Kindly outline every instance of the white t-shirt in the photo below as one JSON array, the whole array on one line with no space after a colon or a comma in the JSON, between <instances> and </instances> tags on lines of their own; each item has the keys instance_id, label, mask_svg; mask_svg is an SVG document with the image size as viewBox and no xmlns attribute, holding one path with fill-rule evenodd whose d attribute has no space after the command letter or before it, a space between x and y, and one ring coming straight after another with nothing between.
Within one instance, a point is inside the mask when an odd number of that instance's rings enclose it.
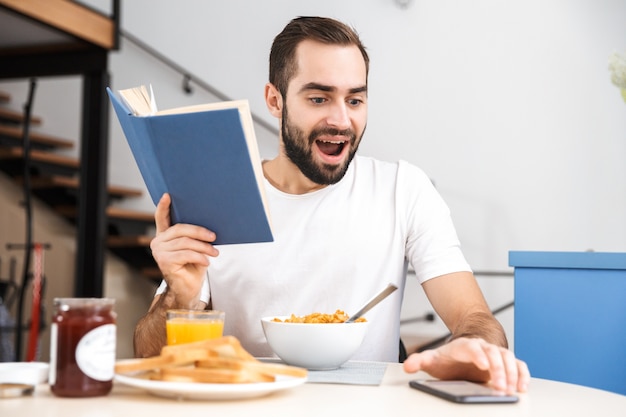
<instances>
[{"instance_id":1,"label":"white t-shirt","mask_svg":"<svg viewBox=\"0 0 626 417\"><path fill-rule=\"evenodd\" d=\"M338 308L349 314L356 312L364 303L390 283L400 288L364 316L370 322L367 336L353 359L396 362L398 358L400 313L405 283L407 262L411 264L420 283L447 273L470 270L461 250L448 208L422 170L406 162L389 163L358 155L352 162L344 178L338 183L308 194L293 195L282 192L265 182L275 242L219 246L220 256L211 259L201 297L202 301L212 301L212 308L226 313L224 334L236 336L250 353L259 357L273 356L265 339L260 320L264 316L305 315L315 312L334 313ZM163 292L165 286L163 282L157 293Z\"/></svg>"}]
</instances>

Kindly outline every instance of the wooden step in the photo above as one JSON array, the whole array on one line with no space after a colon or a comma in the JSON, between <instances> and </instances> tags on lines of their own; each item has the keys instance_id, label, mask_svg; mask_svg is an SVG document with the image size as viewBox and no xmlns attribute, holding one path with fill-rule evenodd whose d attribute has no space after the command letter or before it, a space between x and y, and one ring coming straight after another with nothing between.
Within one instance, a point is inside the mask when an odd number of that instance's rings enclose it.
<instances>
[{"instance_id":1,"label":"wooden step","mask_svg":"<svg viewBox=\"0 0 626 417\"><path fill-rule=\"evenodd\" d=\"M55 174L71 176L77 173L80 167L80 161L76 159L36 149L31 149L30 153L31 169L31 174L35 176L46 174ZM23 159L24 153L22 147L4 147L0 149L0 169L13 176L23 175Z\"/></svg>"},{"instance_id":2,"label":"wooden step","mask_svg":"<svg viewBox=\"0 0 626 417\"><path fill-rule=\"evenodd\" d=\"M67 140L65 140L41 133L30 131L29 134L31 149L70 149L74 147L74 142ZM5 144L11 146L22 146L23 138L23 127L4 125L0 124L0 144Z\"/></svg>"},{"instance_id":3,"label":"wooden step","mask_svg":"<svg viewBox=\"0 0 626 417\"><path fill-rule=\"evenodd\" d=\"M154 212L143 212L125 209L113 206L107 207L107 218L109 235L117 235L121 236L128 235L139 235L150 234L154 228Z\"/></svg>"},{"instance_id":4,"label":"wooden step","mask_svg":"<svg viewBox=\"0 0 626 417\"><path fill-rule=\"evenodd\" d=\"M30 187L34 195L52 207L61 206L76 206L79 202L79 178L75 176L71 177L58 175L50 176L39 176L30 178ZM126 198L133 198L141 196L143 194L141 190L124 187L120 186L110 185L107 189L108 204ZM23 186L23 176L14 178L18 185Z\"/></svg>"},{"instance_id":5,"label":"wooden step","mask_svg":"<svg viewBox=\"0 0 626 417\"><path fill-rule=\"evenodd\" d=\"M48 189L53 190L64 189L78 191L80 183L78 177L71 177L56 175L44 176L30 178L31 188L35 190L43 190ZM140 190L116 185L109 185L107 189L109 196L116 199L139 197L144 193ZM17 180L21 183L20 179Z\"/></svg>"},{"instance_id":6,"label":"wooden step","mask_svg":"<svg viewBox=\"0 0 626 417\"><path fill-rule=\"evenodd\" d=\"M131 236L107 236L107 246L111 252L132 266L144 272L142 275L146 275L150 270L153 275L158 269L157 265L152 255L150 248L150 243L153 236L141 235L135 235ZM160 271L157 275L161 278Z\"/></svg>"},{"instance_id":7,"label":"wooden step","mask_svg":"<svg viewBox=\"0 0 626 417\"><path fill-rule=\"evenodd\" d=\"M25 121L25 116L22 112L16 111L9 109L0 107L0 120L7 123L18 124L23 124ZM38 126L42 124L42 120L40 117L31 115L31 126Z\"/></svg>"},{"instance_id":8,"label":"wooden step","mask_svg":"<svg viewBox=\"0 0 626 417\"><path fill-rule=\"evenodd\" d=\"M139 235L149 234L150 229L154 227L154 217L153 213L144 212L125 209L113 206L106 207L108 235L118 236ZM54 208L57 213L72 221L76 221L77 217L77 206L58 206Z\"/></svg>"},{"instance_id":9,"label":"wooden step","mask_svg":"<svg viewBox=\"0 0 626 417\"><path fill-rule=\"evenodd\" d=\"M11 101L11 96L9 93L2 91L0 91L0 103L7 103Z\"/></svg>"},{"instance_id":10,"label":"wooden step","mask_svg":"<svg viewBox=\"0 0 626 417\"><path fill-rule=\"evenodd\" d=\"M146 212L138 211L112 206L107 208L107 214L110 218L114 218L133 221L145 222L150 223L154 223L154 213L150 212Z\"/></svg>"},{"instance_id":11,"label":"wooden step","mask_svg":"<svg viewBox=\"0 0 626 417\"><path fill-rule=\"evenodd\" d=\"M151 242L153 238L152 236L144 235L134 235L130 236L109 236L107 239L107 246L117 248L125 248L132 247L149 248Z\"/></svg>"},{"instance_id":12,"label":"wooden step","mask_svg":"<svg viewBox=\"0 0 626 417\"><path fill-rule=\"evenodd\" d=\"M142 275L147 276L157 276L160 280L162 276L154 259L151 252L150 246L153 236L147 235L133 235L129 236L107 236L107 247L115 254L136 268L140 270Z\"/></svg>"},{"instance_id":13,"label":"wooden step","mask_svg":"<svg viewBox=\"0 0 626 417\"><path fill-rule=\"evenodd\" d=\"M111 206L106 208L106 214L108 218L115 219L126 220L149 223L154 223L154 217L153 213L138 211ZM77 217L77 208L74 206L57 206L54 210L65 217L72 218Z\"/></svg>"}]
</instances>

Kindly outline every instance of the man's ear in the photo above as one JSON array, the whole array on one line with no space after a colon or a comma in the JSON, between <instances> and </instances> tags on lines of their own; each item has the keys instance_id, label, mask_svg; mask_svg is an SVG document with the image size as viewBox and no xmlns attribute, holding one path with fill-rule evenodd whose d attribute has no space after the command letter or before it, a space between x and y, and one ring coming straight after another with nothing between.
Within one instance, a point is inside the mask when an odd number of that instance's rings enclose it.
<instances>
[{"instance_id":1,"label":"man's ear","mask_svg":"<svg viewBox=\"0 0 626 417\"><path fill-rule=\"evenodd\" d=\"M282 118L283 102L282 96L276 87L271 83L267 83L265 86L265 99L268 109L273 116L277 118Z\"/></svg>"}]
</instances>

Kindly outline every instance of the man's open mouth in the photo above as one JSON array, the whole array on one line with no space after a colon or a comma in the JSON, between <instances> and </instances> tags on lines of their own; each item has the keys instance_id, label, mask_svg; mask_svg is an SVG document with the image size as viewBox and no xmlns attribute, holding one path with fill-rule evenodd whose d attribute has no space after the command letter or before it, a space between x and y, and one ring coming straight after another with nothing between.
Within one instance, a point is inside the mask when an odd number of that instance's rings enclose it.
<instances>
[{"instance_id":1,"label":"man's open mouth","mask_svg":"<svg viewBox=\"0 0 626 417\"><path fill-rule=\"evenodd\" d=\"M317 145L321 152L327 155L332 156L336 156L340 155L343 149L347 142L345 141L330 141L316 140Z\"/></svg>"}]
</instances>

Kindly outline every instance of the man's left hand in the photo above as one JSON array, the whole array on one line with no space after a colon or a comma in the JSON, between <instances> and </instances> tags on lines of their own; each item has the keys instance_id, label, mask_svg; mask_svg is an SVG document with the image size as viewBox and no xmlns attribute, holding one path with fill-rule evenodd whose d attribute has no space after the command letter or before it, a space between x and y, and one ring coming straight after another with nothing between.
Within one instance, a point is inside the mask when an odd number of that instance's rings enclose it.
<instances>
[{"instance_id":1,"label":"man's left hand","mask_svg":"<svg viewBox=\"0 0 626 417\"><path fill-rule=\"evenodd\" d=\"M487 342L478 338L458 338L436 349L411 354L405 361L403 366L406 372L413 373L421 370L438 379L459 379L486 382L495 389L511 394L515 392L526 392L530 381L530 374L526 363L516 358L510 350Z\"/></svg>"}]
</instances>

